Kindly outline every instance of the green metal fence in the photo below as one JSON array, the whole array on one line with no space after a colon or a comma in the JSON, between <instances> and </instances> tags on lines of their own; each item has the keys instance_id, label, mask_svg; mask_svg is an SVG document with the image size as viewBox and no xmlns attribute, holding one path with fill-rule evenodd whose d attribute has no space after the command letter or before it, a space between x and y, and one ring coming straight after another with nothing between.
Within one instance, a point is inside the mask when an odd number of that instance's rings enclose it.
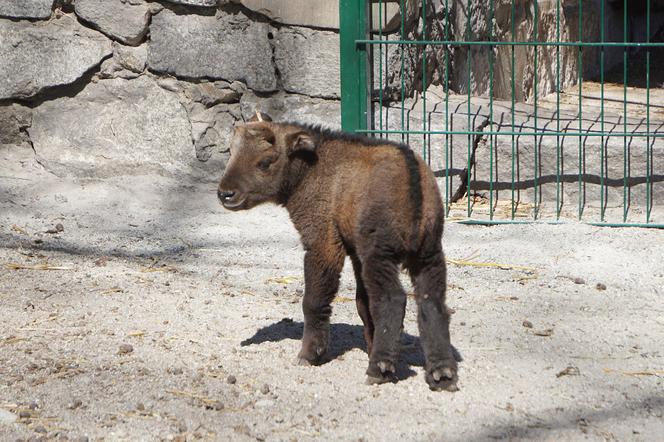
<instances>
[{"instance_id":1,"label":"green metal fence","mask_svg":"<svg viewBox=\"0 0 664 442\"><path fill-rule=\"evenodd\" d=\"M664 95L660 78L664 79L664 30L664 5L654 0L631 1L591 0L580 1L481 0L340 0L340 26L342 127L346 130L403 141L420 152L439 178L447 216L468 223L495 224L576 219L593 224L611 226L664 227L664 106L660 105Z\"/></svg>"}]
</instances>

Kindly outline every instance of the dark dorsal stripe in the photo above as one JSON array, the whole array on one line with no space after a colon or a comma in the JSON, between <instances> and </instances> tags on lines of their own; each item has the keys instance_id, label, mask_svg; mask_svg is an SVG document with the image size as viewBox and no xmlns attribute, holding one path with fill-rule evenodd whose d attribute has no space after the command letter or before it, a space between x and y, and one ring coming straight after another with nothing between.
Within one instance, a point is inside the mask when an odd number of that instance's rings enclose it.
<instances>
[{"instance_id":1,"label":"dark dorsal stripe","mask_svg":"<svg viewBox=\"0 0 664 442\"><path fill-rule=\"evenodd\" d=\"M422 217L423 207L422 180L417 159L414 153L407 145L390 140L372 137L340 131L333 130L319 125L296 123L285 123L287 124L299 127L311 133L317 138L316 143L318 146L325 140L341 140L360 144L366 146L393 146L399 150L403 156L405 161L409 179L409 195L412 205L412 228L411 247L416 248L419 231L419 227Z\"/></svg>"},{"instance_id":2,"label":"dark dorsal stripe","mask_svg":"<svg viewBox=\"0 0 664 442\"><path fill-rule=\"evenodd\" d=\"M417 249L417 245L419 230L419 226L422 218L423 204L422 181L418 162L412 150L406 146L402 145L398 147L405 160L409 179L409 192L412 205L412 221L413 221L410 246Z\"/></svg>"}]
</instances>

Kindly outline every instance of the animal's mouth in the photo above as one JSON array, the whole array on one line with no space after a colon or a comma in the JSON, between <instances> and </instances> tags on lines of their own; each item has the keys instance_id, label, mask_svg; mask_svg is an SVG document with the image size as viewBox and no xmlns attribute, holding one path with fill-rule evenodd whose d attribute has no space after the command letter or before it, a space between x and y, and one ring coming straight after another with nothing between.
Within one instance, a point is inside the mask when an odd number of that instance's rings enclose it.
<instances>
[{"instance_id":1,"label":"animal's mouth","mask_svg":"<svg viewBox=\"0 0 664 442\"><path fill-rule=\"evenodd\" d=\"M231 198L226 198L222 200L223 207L229 210L240 210L243 206L246 201L246 197L243 195L236 195Z\"/></svg>"}]
</instances>

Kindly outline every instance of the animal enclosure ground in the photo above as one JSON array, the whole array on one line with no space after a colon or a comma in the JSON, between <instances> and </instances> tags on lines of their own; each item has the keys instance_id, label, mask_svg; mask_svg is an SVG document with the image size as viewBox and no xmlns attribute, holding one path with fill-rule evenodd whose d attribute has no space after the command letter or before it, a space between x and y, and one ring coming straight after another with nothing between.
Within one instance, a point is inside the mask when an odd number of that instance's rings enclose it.
<instances>
[{"instance_id":1,"label":"animal enclosure ground","mask_svg":"<svg viewBox=\"0 0 664 442\"><path fill-rule=\"evenodd\" d=\"M302 249L283 209L265 206L243 213L227 213L217 204L214 183L182 183L155 176L76 183L47 174L26 155L3 152L0 194L0 440L44 437L101 440L476 440L501 439L576 440L655 440L664 433L664 288L664 232L645 229L601 229L578 224L483 227L447 223L443 246L450 261L448 304L454 311L451 328L453 342L461 356L458 393L431 393L424 381L413 299L407 307L398 383L379 386L363 385L367 363L359 317L355 311L353 275L347 263L333 313L331 361L319 367L294 366L302 329Z\"/></svg>"}]
</instances>

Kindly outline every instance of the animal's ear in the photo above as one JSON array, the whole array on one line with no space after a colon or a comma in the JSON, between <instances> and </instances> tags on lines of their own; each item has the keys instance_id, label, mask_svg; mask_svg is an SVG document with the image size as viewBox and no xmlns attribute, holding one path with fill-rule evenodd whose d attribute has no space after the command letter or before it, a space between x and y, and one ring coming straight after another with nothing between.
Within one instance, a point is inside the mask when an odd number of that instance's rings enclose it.
<instances>
[{"instance_id":1,"label":"animal's ear","mask_svg":"<svg viewBox=\"0 0 664 442\"><path fill-rule=\"evenodd\" d=\"M269 124L260 122L261 123L248 123L244 125L245 130L252 136L266 141L271 144L274 144L275 139L275 135Z\"/></svg>"},{"instance_id":2,"label":"animal's ear","mask_svg":"<svg viewBox=\"0 0 664 442\"><path fill-rule=\"evenodd\" d=\"M265 121L270 122L274 120L267 114L263 112L257 110L253 116L248 120L247 121L248 123L253 122L261 122Z\"/></svg>"},{"instance_id":3,"label":"animal's ear","mask_svg":"<svg viewBox=\"0 0 664 442\"><path fill-rule=\"evenodd\" d=\"M289 134L286 138L286 144L289 155L299 151L307 151L311 152L315 151L316 146L313 137L308 132L304 131L299 131Z\"/></svg>"}]
</instances>

